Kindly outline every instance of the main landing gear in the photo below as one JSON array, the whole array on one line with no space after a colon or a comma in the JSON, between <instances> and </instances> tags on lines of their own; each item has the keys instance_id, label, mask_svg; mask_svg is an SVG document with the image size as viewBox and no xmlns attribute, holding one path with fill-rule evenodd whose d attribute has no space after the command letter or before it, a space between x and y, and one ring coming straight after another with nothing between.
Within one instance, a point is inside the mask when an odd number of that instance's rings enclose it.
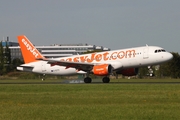
<instances>
[{"instance_id":1,"label":"main landing gear","mask_svg":"<svg viewBox=\"0 0 180 120\"><path fill-rule=\"evenodd\" d=\"M106 76L107 77L103 77L102 81L104 82L102 83L109 83L110 82L110 78Z\"/></svg>"},{"instance_id":2,"label":"main landing gear","mask_svg":"<svg viewBox=\"0 0 180 120\"><path fill-rule=\"evenodd\" d=\"M107 77L103 77L102 80L103 83L109 83L110 82L110 78L106 76ZM89 77L85 77L84 79L84 83L91 83L92 81L93 80Z\"/></svg>"},{"instance_id":3,"label":"main landing gear","mask_svg":"<svg viewBox=\"0 0 180 120\"><path fill-rule=\"evenodd\" d=\"M87 83L91 83L92 79L90 77L86 77L85 79L84 77L84 82Z\"/></svg>"}]
</instances>

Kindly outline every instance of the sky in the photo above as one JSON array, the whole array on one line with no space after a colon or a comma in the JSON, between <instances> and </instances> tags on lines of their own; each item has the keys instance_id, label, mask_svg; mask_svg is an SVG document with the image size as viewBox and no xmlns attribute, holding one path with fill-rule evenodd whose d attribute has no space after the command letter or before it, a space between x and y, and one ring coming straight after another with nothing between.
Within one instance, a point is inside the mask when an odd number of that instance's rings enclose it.
<instances>
[{"instance_id":1,"label":"sky","mask_svg":"<svg viewBox=\"0 0 180 120\"><path fill-rule=\"evenodd\" d=\"M170 52L176 52L180 53L180 0L0 0L0 40L6 40L8 35L11 42L12 41L17 42L17 35L26 35L29 39L34 45L41 45L64 44L75 44L80 43L107 47L112 50L132 47L145 46L146 44L155 46L159 46Z\"/></svg>"}]
</instances>

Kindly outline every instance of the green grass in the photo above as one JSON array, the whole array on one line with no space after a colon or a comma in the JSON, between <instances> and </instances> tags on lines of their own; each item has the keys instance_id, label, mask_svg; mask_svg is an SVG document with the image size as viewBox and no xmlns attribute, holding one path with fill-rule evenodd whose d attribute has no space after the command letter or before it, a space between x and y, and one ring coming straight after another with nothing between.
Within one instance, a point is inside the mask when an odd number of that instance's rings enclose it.
<instances>
[{"instance_id":1,"label":"green grass","mask_svg":"<svg viewBox=\"0 0 180 120\"><path fill-rule=\"evenodd\" d=\"M180 119L180 84L119 84L113 83L111 84L0 84L0 120L11 120L9 119L18 120L55 120L59 119L74 120L76 119L81 120L114 120L118 119L149 120L161 120Z\"/></svg>"}]
</instances>

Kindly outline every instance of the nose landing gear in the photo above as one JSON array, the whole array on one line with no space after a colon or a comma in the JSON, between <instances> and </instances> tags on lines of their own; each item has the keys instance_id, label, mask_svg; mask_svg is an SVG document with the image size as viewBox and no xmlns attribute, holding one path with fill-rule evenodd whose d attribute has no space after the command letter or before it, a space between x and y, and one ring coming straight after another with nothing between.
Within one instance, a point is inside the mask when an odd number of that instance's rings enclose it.
<instances>
[{"instance_id":1,"label":"nose landing gear","mask_svg":"<svg viewBox=\"0 0 180 120\"><path fill-rule=\"evenodd\" d=\"M152 77L154 76L154 72L151 66L148 66L148 74L151 78Z\"/></svg>"}]
</instances>

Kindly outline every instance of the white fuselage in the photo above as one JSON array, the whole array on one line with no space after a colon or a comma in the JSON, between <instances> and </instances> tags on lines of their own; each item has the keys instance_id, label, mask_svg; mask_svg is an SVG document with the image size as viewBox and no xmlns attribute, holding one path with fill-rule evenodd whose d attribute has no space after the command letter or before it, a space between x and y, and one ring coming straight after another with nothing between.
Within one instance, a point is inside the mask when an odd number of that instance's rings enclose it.
<instances>
[{"instance_id":1,"label":"white fuselage","mask_svg":"<svg viewBox=\"0 0 180 120\"><path fill-rule=\"evenodd\" d=\"M54 58L53 60L67 61L74 62L91 63L96 65L97 64L111 64L115 71L117 69L122 69L139 67L153 65L157 65L165 62L170 60L173 57L171 53L164 51L163 48L154 46L143 46L145 47L140 47L124 49L117 50L111 51L94 53L81 55L76 55L68 57ZM49 63L46 61L39 61L41 60L33 62L26 64L25 64L19 67L17 67L17 69L22 71L26 71L44 74L63 75L68 75L82 73L87 73L83 71L79 71L74 68L63 66L47 64ZM31 66L33 67L28 67Z\"/></svg>"}]
</instances>

